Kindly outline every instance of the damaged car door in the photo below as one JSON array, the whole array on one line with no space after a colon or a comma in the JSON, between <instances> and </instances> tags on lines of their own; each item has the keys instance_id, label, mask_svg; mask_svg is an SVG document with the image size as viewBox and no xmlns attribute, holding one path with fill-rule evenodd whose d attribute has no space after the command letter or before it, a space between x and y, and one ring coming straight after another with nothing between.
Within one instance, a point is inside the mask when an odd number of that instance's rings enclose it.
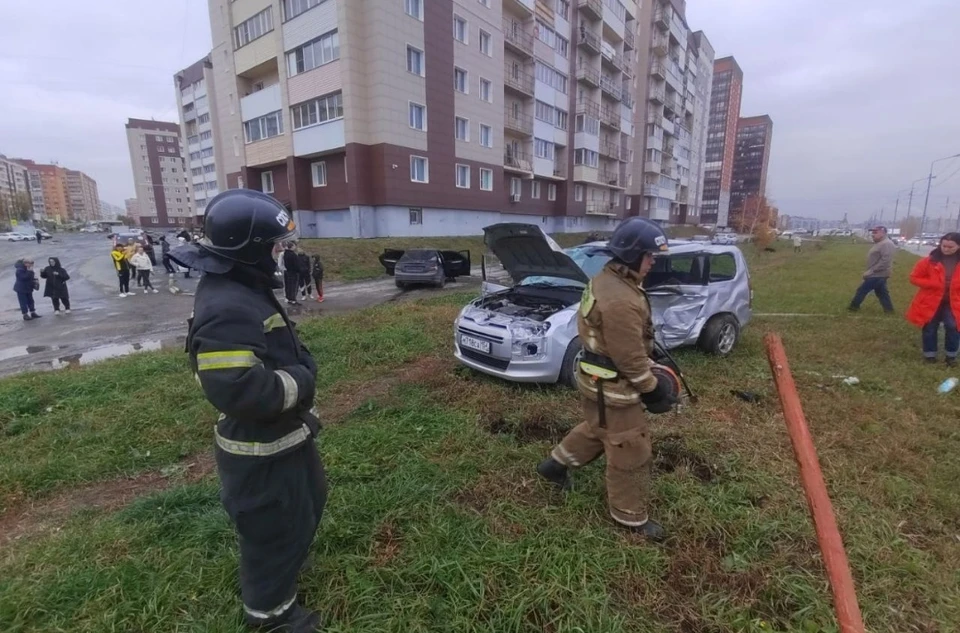
<instances>
[{"instance_id":1,"label":"damaged car door","mask_svg":"<svg viewBox=\"0 0 960 633\"><path fill-rule=\"evenodd\" d=\"M700 252L657 257L643 284L651 303L658 337L666 348L670 349L695 343L706 318L704 311L709 296L707 254Z\"/></svg>"}]
</instances>

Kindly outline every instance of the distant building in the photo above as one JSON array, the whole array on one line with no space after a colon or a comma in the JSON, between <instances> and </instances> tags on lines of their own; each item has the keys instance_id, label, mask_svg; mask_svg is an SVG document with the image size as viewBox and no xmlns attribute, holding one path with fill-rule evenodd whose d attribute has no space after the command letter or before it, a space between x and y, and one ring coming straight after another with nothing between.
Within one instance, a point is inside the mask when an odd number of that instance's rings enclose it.
<instances>
[{"instance_id":1,"label":"distant building","mask_svg":"<svg viewBox=\"0 0 960 633\"><path fill-rule=\"evenodd\" d=\"M97 182L84 173L76 170L66 170L67 201L71 221L88 222L99 220L100 204Z\"/></svg>"},{"instance_id":2,"label":"distant building","mask_svg":"<svg viewBox=\"0 0 960 633\"><path fill-rule=\"evenodd\" d=\"M194 210L189 193L180 137L181 131L179 123L137 119L128 119L126 130L138 206L139 224L144 227L162 227L191 226L195 224Z\"/></svg>"},{"instance_id":3,"label":"distant building","mask_svg":"<svg viewBox=\"0 0 960 633\"><path fill-rule=\"evenodd\" d=\"M7 223L22 211L32 211L32 201L30 193L28 170L23 165L8 159L0 154L0 223Z\"/></svg>"},{"instance_id":4,"label":"distant building","mask_svg":"<svg viewBox=\"0 0 960 633\"><path fill-rule=\"evenodd\" d=\"M213 84L215 80L211 58L207 56L177 73L174 78L183 144L186 148L185 160L189 175L187 185L197 219L201 218L204 214L207 201L226 188L226 175L218 166L222 164L223 149L219 133L218 111Z\"/></svg>"},{"instance_id":5,"label":"distant building","mask_svg":"<svg viewBox=\"0 0 960 633\"><path fill-rule=\"evenodd\" d=\"M137 198L125 199L125 204L126 216L133 220L135 225L139 225L140 223L139 219L140 215L140 207Z\"/></svg>"},{"instance_id":6,"label":"distant building","mask_svg":"<svg viewBox=\"0 0 960 633\"><path fill-rule=\"evenodd\" d=\"M31 193L31 197L35 204L39 198L42 203L42 208L38 213L37 206L34 207L35 213L41 214L41 218L60 224L70 222L70 206L68 197L67 170L57 164L39 164L29 159L15 159L13 160L28 169L28 180L32 183L31 188L37 185L39 194Z\"/></svg>"},{"instance_id":7,"label":"distant building","mask_svg":"<svg viewBox=\"0 0 960 633\"><path fill-rule=\"evenodd\" d=\"M730 208L731 216L741 214L743 205L752 196L766 196L766 184L773 132L773 120L767 115L740 118L738 123L731 185Z\"/></svg>"},{"instance_id":8,"label":"distant building","mask_svg":"<svg viewBox=\"0 0 960 633\"><path fill-rule=\"evenodd\" d=\"M743 73L733 56L715 60L714 66L710 113L704 170L704 184L702 222L723 227L728 226L737 127L739 122L743 80Z\"/></svg>"},{"instance_id":9,"label":"distant building","mask_svg":"<svg viewBox=\"0 0 960 633\"><path fill-rule=\"evenodd\" d=\"M126 210L122 207L108 203L102 200L100 202L100 220L106 222L115 221L120 217L126 215Z\"/></svg>"}]
</instances>

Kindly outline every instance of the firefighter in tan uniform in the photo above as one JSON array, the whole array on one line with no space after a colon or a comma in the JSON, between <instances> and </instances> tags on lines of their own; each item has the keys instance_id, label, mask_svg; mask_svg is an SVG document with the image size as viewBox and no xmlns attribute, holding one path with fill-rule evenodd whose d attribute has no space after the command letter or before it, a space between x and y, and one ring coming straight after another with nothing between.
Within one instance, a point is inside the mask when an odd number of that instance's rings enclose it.
<instances>
[{"instance_id":1,"label":"firefighter in tan uniform","mask_svg":"<svg viewBox=\"0 0 960 633\"><path fill-rule=\"evenodd\" d=\"M654 336L650 305L641 285L657 254L667 252L667 237L656 224L641 218L629 218L615 230L606 248L613 258L586 288L580 305L578 328L584 354L577 368L577 384L581 393L585 421L576 426L538 467L539 474L565 489L569 487L569 469L586 465L603 453L606 457L606 482L609 510L617 524L654 540L664 539L664 529L648 516L652 447L647 415L669 412L677 400L667 370L654 364L651 358Z\"/></svg>"}]
</instances>

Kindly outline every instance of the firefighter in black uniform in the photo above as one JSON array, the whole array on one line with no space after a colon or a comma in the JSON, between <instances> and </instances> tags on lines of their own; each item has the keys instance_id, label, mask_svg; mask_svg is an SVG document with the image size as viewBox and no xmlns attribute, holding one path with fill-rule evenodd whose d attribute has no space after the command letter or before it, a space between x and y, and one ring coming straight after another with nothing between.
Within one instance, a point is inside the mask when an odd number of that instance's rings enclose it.
<instances>
[{"instance_id":1,"label":"firefighter in black uniform","mask_svg":"<svg viewBox=\"0 0 960 633\"><path fill-rule=\"evenodd\" d=\"M326 502L325 472L314 441L320 425L312 410L315 391L316 365L274 294L276 263L275 251L283 241L295 238L295 226L284 207L273 198L252 190L230 190L217 195L207 207L202 241L175 249L170 256L183 265L205 272L198 286L187 341L192 366L209 402L221 413L214 431L216 459L225 508L238 533L240 552L240 582L245 620L251 627L294 633L320 631L320 616L298 605L297 576L306 560Z\"/></svg>"}]
</instances>

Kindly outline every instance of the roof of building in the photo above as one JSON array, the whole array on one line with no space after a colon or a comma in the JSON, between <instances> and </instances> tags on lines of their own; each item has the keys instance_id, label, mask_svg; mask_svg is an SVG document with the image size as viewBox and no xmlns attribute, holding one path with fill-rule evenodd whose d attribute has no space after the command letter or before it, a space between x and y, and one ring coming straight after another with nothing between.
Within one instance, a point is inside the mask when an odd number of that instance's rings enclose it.
<instances>
[{"instance_id":1,"label":"roof of building","mask_svg":"<svg viewBox=\"0 0 960 633\"><path fill-rule=\"evenodd\" d=\"M126 124L126 129L140 129L152 131L158 131L180 133L180 127L178 123L172 122L140 119L130 118Z\"/></svg>"}]
</instances>

